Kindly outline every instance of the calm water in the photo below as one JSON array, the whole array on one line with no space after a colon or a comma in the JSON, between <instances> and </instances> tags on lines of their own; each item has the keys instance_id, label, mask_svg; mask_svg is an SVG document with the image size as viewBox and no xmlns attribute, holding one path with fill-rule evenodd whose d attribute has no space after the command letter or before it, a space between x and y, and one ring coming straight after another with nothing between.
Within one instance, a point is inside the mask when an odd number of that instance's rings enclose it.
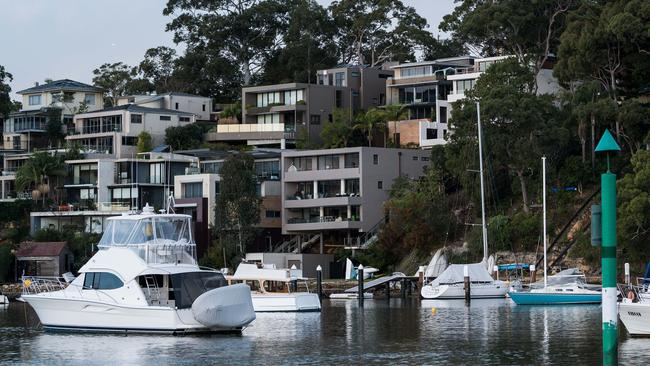
<instances>
[{"instance_id":1,"label":"calm water","mask_svg":"<svg viewBox=\"0 0 650 366\"><path fill-rule=\"evenodd\" d=\"M523 365L540 364L575 365L595 365L600 363L600 306L559 306L533 307L517 306L506 300L477 300L467 309L461 301L446 302L391 299L390 304L385 300L367 301L364 309L360 310L354 301L325 301L322 313L284 314L258 314L257 320L239 336L199 336L87 335L42 332L33 311L21 303L13 303L7 310L0 310L0 363L23 365L141 365L254 364L258 365L303 364L343 365L352 364L452 364ZM631 339L623 337L620 344L620 360L623 365L645 364L650 361L650 339Z\"/></svg>"}]
</instances>

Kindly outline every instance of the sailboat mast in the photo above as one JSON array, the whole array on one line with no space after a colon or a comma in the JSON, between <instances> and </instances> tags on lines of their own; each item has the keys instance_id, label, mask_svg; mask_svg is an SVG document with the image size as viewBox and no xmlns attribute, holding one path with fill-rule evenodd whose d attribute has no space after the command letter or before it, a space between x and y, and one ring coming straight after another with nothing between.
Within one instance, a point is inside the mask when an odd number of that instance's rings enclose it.
<instances>
[{"instance_id":1,"label":"sailboat mast","mask_svg":"<svg viewBox=\"0 0 650 366\"><path fill-rule=\"evenodd\" d=\"M544 155L542 158L542 171L543 185L542 189L543 197L543 234L544 256L544 288L548 287L547 286L547 233L546 210L546 158Z\"/></svg>"},{"instance_id":2,"label":"sailboat mast","mask_svg":"<svg viewBox=\"0 0 650 366\"><path fill-rule=\"evenodd\" d=\"M488 253L488 243L487 234L486 219L485 200L484 183L483 164L482 141L481 117L480 114L480 103L478 102L476 103L477 113L478 139L479 147L479 169L480 179L481 201L481 209L482 219L481 223L482 229L483 251L483 260L487 265Z\"/></svg>"}]
</instances>

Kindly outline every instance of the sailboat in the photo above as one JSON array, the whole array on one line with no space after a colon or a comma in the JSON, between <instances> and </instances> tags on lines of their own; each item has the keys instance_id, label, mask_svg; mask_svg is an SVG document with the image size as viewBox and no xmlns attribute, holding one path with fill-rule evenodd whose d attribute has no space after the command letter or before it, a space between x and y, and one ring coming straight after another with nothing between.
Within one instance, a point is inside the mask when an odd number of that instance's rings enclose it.
<instances>
[{"instance_id":1,"label":"sailboat","mask_svg":"<svg viewBox=\"0 0 650 366\"><path fill-rule=\"evenodd\" d=\"M587 304L600 303L602 298L601 289L594 285L590 285L586 283L584 274L579 273L576 268L563 271L553 276L547 276L547 239L546 216L546 157L542 157L542 175L543 185L542 189L543 203L543 228L544 258L544 275L543 286L533 285L529 291L511 291L507 294L517 305L541 305L564 304Z\"/></svg>"},{"instance_id":2,"label":"sailboat","mask_svg":"<svg viewBox=\"0 0 650 366\"><path fill-rule=\"evenodd\" d=\"M483 168L482 143L482 139L480 113L480 106L477 102L477 117L479 152L479 168L481 195L483 258L480 263L466 264L454 264L450 265L438 276L432 281L422 286L421 295L424 299L463 299L465 295L464 286L464 279L465 275L469 275L471 288L470 295L471 299L485 298L496 298L505 297L508 290L507 284L502 281L494 280L488 271L494 265L494 258L488 256L487 227L486 227Z\"/></svg>"}]
</instances>

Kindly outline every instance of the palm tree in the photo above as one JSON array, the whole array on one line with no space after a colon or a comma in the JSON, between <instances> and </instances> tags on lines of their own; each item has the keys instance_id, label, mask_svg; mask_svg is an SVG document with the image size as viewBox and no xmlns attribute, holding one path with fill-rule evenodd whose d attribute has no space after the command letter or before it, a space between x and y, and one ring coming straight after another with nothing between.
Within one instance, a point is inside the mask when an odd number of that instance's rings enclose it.
<instances>
[{"instance_id":1,"label":"palm tree","mask_svg":"<svg viewBox=\"0 0 650 366\"><path fill-rule=\"evenodd\" d=\"M386 126L384 119L383 112L377 109L371 109L365 112L363 111L359 112L355 117L355 124L353 128L361 130L367 137L368 142L368 146L372 146L372 137L374 131L384 131Z\"/></svg>"},{"instance_id":2,"label":"palm tree","mask_svg":"<svg viewBox=\"0 0 650 366\"><path fill-rule=\"evenodd\" d=\"M17 170L15 183L17 190L24 190L28 188L33 188L31 196L35 199L42 197L43 201L43 205L45 205L47 195L50 191L50 182L53 177L56 181L60 177L66 174L62 159L56 153L52 155L46 152L35 152L26 163Z\"/></svg>"}]
</instances>

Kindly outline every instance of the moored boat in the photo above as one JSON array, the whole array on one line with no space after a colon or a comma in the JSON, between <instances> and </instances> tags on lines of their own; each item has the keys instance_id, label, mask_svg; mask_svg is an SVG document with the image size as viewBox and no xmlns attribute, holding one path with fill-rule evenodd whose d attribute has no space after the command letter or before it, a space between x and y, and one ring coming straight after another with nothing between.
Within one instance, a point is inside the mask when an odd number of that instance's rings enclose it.
<instances>
[{"instance_id":1,"label":"moored boat","mask_svg":"<svg viewBox=\"0 0 650 366\"><path fill-rule=\"evenodd\" d=\"M70 282L57 278L23 277L23 293L21 298L32 306L45 329L90 331L187 333L194 332L239 332L255 319L249 287L243 284L228 286L222 272L211 269L199 268L196 259L196 247L192 237L190 215L156 214L147 206L142 214L107 218L107 226L98 245L99 251L79 270L80 274Z\"/></svg>"},{"instance_id":2,"label":"moored boat","mask_svg":"<svg viewBox=\"0 0 650 366\"><path fill-rule=\"evenodd\" d=\"M302 277L299 270L283 269L278 269L271 265L261 265L249 263L241 263L238 267L233 276L227 276L228 283L246 283L251 285L252 291L252 299L253 307L256 312L294 312L321 311L320 300L317 293L303 292L298 292L296 287L299 280L307 287L307 279Z\"/></svg>"}]
</instances>

